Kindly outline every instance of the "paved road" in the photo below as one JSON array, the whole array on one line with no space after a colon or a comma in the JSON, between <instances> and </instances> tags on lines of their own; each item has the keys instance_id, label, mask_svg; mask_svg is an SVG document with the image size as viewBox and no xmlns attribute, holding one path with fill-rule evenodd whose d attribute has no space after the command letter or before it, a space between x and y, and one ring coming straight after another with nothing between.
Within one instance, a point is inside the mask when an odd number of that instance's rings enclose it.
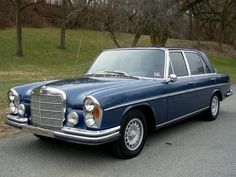
<instances>
[{"instance_id":1,"label":"paved road","mask_svg":"<svg viewBox=\"0 0 236 177\"><path fill-rule=\"evenodd\" d=\"M19 177L23 176L32 177L36 177L41 176L46 177L63 176L70 177L99 176L108 177L112 176L133 177L153 176L164 177L236 177L236 94L223 102L221 108L219 119L213 122L208 122L202 121L196 118L179 123L175 125L164 128L149 136L147 143L142 153L136 158L129 160L122 160L114 158L111 154L108 146L93 147L85 146L57 141L45 142L40 141L32 135L27 133L23 133L13 136L4 138L0 138L0 177ZM236 85L232 89L236 91Z\"/></svg>"}]
</instances>

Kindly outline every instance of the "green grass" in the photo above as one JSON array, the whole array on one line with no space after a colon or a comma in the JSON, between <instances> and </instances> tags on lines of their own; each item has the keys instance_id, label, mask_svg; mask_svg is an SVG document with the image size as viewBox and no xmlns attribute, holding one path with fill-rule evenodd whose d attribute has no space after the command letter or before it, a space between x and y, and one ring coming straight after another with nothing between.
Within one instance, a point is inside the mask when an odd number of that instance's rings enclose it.
<instances>
[{"instance_id":1,"label":"green grass","mask_svg":"<svg viewBox=\"0 0 236 177\"><path fill-rule=\"evenodd\" d=\"M41 29L23 28L23 41L24 57L18 59L15 55L15 29L0 30L0 125L7 112L8 106L6 94L10 88L16 85L47 79L51 79L64 78L77 75L83 73L93 60L98 53L107 48L114 48L115 46L109 37L109 33L96 31L82 30L66 30L66 49L62 50L58 48L60 31L55 28L47 28ZM219 72L227 73L231 75L231 80L236 84L236 60L229 58L210 56L210 58L213 63L215 68L217 68ZM123 48L130 45L132 40L133 35L121 33L118 35L118 39ZM148 36L143 36L139 41L138 46L150 46L150 41ZM78 64L75 66L78 47L81 36L83 36L83 40ZM171 45L171 40L169 40L169 44Z\"/></svg>"},{"instance_id":2,"label":"green grass","mask_svg":"<svg viewBox=\"0 0 236 177\"><path fill-rule=\"evenodd\" d=\"M77 30L66 30L66 50L59 49L59 42L60 30L55 28L34 29L30 28L23 28L23 45L24 57L18 59L15 55L15 29L0 30L0 124L6 115L8 106L6 94L10 88L16 85L47 79L53 79L64 78L81 74L86 70L98 53L105 49L111 48L115 48L114 43L110 40L109 33L105 32L84 30L79 29ZM131 43L133 35L129 34L119 33L117 35L119 43L123 47L128 47ZM149 45L149 37L147 41L147 36L143 36L137 45L140 46ZM83 37L78 64L76 65L77 54L81 36Z\"/></svg>"},{"instance_id":3,"label":"green grass","mask_svg":"<svg viewBox=\"0 0 236 177\"><path fill-rule=\"evenodd\" d=\"M213 56L209 56L210 60L214 67L215 68L216 68L218 73L220 73L229 74L230 76L231 82L235 84L236 82L236 59L234 59L226 57Z\"/></svg>"}]
</instances>

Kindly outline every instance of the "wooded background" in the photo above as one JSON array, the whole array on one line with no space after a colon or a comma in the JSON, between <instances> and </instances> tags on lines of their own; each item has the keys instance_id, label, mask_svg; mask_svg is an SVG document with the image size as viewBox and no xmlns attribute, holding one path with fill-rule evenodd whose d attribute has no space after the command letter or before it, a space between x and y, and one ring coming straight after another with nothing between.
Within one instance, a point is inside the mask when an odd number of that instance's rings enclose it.
<instances>
[{"instance_id":1,"label":"wooded background","mask_svg":"<svg viewBox=\"0 0 236 177\"><path fill-rule=\"evenodd\" d=\"M22 43L22 27L32 27L36 28L53 27L57 27L61 28L59 48L65 49L66 28L78 28L94 30L108 31L112 40L117 47L122 47L116 37L116 32L123 32L135 34L130 46L136 46L141 36L146 35L150 36L151 46L165 46L166 42L168 38L188 39L197 41L197 47L199 47L202 40L218 42L220 47L224 43L232 45L236 48L236 0L0 0L0 28L16 27L17 31L17 43L16 56L23 56Z\"/></svg>"}]
</instances>

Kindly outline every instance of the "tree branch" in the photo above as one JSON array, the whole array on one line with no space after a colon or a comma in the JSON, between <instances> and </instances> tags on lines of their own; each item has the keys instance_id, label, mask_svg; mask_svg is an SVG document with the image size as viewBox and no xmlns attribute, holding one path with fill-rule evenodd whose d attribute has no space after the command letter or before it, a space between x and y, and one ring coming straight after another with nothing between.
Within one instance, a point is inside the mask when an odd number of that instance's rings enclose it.
<instances>
[{"instance_id":1,"label":"tree branch","mask_svg":"<svg viewBox=\"0 0 236 177\"><path fill-rule=\"evenodd\" d=\"M45 0L40 0L40 1L33 3L29 3L20 8L20 11L24 10L26 7L32 6L43 2Z\"/></svg>"}]
</instances>

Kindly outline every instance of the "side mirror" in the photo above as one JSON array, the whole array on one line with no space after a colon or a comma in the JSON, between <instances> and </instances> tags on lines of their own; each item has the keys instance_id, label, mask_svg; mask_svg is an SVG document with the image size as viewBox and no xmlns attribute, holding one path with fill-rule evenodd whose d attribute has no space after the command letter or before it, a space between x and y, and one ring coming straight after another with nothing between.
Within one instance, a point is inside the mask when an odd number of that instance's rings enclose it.
<instances>
[{"instance_id":1,"label":"side mirror","mask_svg":"<svg viewBox=\"0 0 236 177\"><path fill-rule=\"evenodd\" d=\"M165 80L165 83L174 82L177 80L177 76L174 74L170 74L168 78L168 79Z\"/></svg>"},{"instance_id":2,"label":"side mirror","mask_svg":"<svg viewBox=\"0 0 236 177\"><path fill-rule=\"evenodd\" d=\"M175 74L171 74L169 75L170 81L171 82L175 82L177 80L177 76Z\"/></svg>"}]
</instances>

